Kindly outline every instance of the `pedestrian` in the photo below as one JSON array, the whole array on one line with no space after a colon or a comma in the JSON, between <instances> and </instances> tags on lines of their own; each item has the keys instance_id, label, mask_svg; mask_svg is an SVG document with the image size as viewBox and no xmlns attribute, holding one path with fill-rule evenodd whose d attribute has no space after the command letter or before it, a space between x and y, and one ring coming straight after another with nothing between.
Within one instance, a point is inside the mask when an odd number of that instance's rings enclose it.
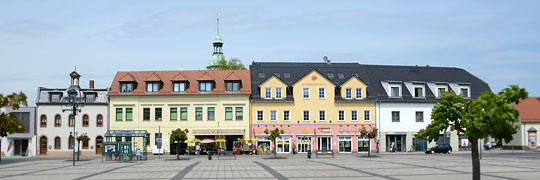
<instances>
[{"instance_id":1,"label":"pedestrian","mask_svg":"<svg viewBox=\"0 0 540 180\"><path fill-rule=\"evenodd\" d=\"M380 141L377 141L376 148L376 152L379 153L379 147L380 149L379 142Z\"/></svg>"},{"instance_id":2,"label":"pedestrian","mask_svg":"<svg viewBox=\"0 0 540 180\"><path fill-rule=\"evenodd\" d=\"M141 158L142 154L139 148L137 148L136 153L136 159L138 160L142 160L142 156Z\"/></svg>"},{"instance_id":3,"label":"pedestrian","mask_svg":"<svg viewBox=\"0 0 540 180\"><path fill-rule=\"evenodd\" d=\"M197 143L196 148L196 155L200 155L200 148L201 148L199 143L198 145Z\"/></svg>"}]
</instances>

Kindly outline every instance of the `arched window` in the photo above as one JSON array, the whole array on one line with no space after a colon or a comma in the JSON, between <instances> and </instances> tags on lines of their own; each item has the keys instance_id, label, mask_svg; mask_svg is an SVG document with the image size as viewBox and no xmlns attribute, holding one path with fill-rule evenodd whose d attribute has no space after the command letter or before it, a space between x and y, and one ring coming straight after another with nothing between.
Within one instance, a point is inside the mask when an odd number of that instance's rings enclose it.
<instances>
[{"instance_id":1,"label":"arched window","mask_svg":"<svg viewBox=\"0 0 540 180\"><path fill-rule=\"evenodd\" d=\"M83 117L83 122L82 120L83 126L84 127L88 127L89 125L89 117L86 113Z\"/></svg>"},{"instance_id":2,"label":"arched window","mask_svg":"<svg viewBox=\"0 0 540 180\"><path fill-rule=\"evenodd\" d=\"M74 125L74 117L71 113L69 116L68 126L73 127Z\"/></svg>"},{"instance_id":3,"label":"arched window","mask_svg":"<svg viewBox=\"0 0 540 180\"><path fill-rule=\"evenodd\" d=\"M44 113L42 116L41 114L40 121L40 126L42 127L46 127L47 125L47 117Z\"/></svg>"},{"instance_id":4,"label":"arched window","mask_svg":"<svg viewBox=\"0 0 540 180\"><path fill-rule=\"evenodd\" d=\"M103 126L103 116L101 114L97 115L97 117L96 126L101 127Z\"/></svg>"},{"instance_id":5,"label":"arched window","mask_svg":"<svg viewBox=\"0 0 540 180\"><path fill-rule=\"evenodd\" d=\"M55 137L54 142L54 148L57 149L61 149L61 138L59 137Z\"/></svg>"},{"instance_id":6,"label":"arched window","mask_svg":"<svg viewBox=\"0 0 540 180\"><path fill-rule=\"evenodd\" d=\"M85 141L83 141L82 148L84 149L88 149L89 147L89 141L87 140Z\"/></svg>"},{"instance_id":7,"label":"arched window","mask_svg":"<svg viewBox=\"0 0 540 180\"><path fill-rule=\"evenodd\" d=\"M68 140L68 149L73 149L74 145L73 137L69 137Z\"/></svg>"},{"instance_id":8,"label":"arched window","mask_svg":"<svg viewBox=\"0 0 540 180\"><path fill-rule=\"evenodd\" d=\"M61 118L61 117L58 113L55 117L55 127L60 127L61 125L61 121L62 123Z\"/></svg>"}]
</instances>

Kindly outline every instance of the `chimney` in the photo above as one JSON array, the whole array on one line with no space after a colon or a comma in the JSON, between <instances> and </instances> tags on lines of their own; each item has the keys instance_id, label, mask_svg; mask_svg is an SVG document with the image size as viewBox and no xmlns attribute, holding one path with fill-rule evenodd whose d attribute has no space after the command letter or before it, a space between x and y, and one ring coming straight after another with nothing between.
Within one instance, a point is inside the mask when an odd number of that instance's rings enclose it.
<instances>
[{"instance_id":1,"label":"chimney","mask_svg":"<svg viewBox=\"0 0 540 180\"><path fill-rule=\"evenodd\" d=\"M89 87L90 89L94 89L94 80L90 80L89 83Z\"/></svg>"}]
</instances>

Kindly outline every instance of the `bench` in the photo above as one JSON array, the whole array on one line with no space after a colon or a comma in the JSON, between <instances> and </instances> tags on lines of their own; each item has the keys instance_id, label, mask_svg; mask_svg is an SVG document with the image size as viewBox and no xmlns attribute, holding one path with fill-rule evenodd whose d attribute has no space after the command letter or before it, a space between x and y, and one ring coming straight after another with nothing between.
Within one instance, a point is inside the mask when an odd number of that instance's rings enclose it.
<instances>
[{"instance_id":1,"label":"bench","mask_svg":"<svg viewBox=\"0 0 540 180\"><path fill-rule=\"evenodd\" d=\"M316 158L319 158L319 156L332 156L330 157L334 158L334 151L329 150L321 151L323 150L318 150L314 153L316 154Z\"/></svg>"}]
</instances>

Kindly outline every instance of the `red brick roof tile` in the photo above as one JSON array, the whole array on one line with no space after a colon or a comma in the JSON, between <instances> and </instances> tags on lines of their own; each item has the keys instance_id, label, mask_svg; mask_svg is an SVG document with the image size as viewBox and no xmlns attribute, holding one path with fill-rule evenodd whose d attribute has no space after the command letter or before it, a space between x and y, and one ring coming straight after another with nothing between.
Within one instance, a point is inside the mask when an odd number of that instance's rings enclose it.
<instances>
[{"instance_id":1,"label":"red brick roof tile","mask_svg":"<svg viewBox=\"0 0 540 180\"><path fill-rule=\"evenodd\" d=\"M519 117L522 123L523 122L540 122L540 97L530 97L522 101L518 104L514 106L520 113Z\"/></svg>"}]
</instances>

